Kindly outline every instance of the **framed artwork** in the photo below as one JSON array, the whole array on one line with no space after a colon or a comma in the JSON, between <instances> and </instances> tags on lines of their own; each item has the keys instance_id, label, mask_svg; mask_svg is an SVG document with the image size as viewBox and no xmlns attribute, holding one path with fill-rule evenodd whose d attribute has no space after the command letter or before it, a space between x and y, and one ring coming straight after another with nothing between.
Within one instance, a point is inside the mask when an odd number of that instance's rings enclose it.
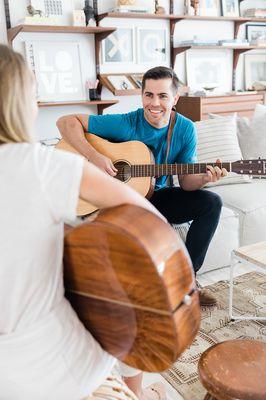
<instances>
[{"instance_id":1,"label":"framed artwork","mask_svg":"<svg viewBox=\"0 0 266 400\"><path fill-rule=\"evenodd\" d=\"M246 27L246 38L249 42L250 44L254 43L255 45L258 41L265 44L266 46L266 24L262 24L258 23L256 24L247 24Z\"/></svg>"},{"instance_id":2,"label":"framed artwork","mask_svg":"<svg viewBox=\"0 0 266 400\"><path fill-rule=\"evenodd\" d=\"M220 93L228 92L232 90L232 65L233 59L231 50L214 50L210 51L206 50L194 50L194 49L186 52L187 85L189 86L191 91L203 90L210 91L214 91Z\"/></svg>"},{"instance_id":3,"label":"framed artwork","mask_svg":"<svg viewBox=\"0 0 266 400\"><path fill-rule=\"evenodd\" d=\"M240 15L239 8L239 0L221 0L222 4L222 15L225 16L238 16Z\"/></svg>"},{"instance_id":4,"label":"framed artwork","mask_svg":"<svg viewBox=\"0 0 266 400\"><path fill-rule=\"evenodd\" d=\"M134 43L134 39L133 28L119 28L105 39L102 43L102 59L103 63L135 63Z\"/></svg>"},{"instance_id":5,"label":"framed artwork","mask_svg":"<svg viewBox=\"0 0 266 400\"><path fill-rule=\"evenodd\" d=\"M70 25L72 21L72 13L74 8L73 4L73 0L31 0L30 2L33 7L37 10L41 10L44 17L56 17L56 18L60 24L65 25Z\"/></svg>"},{"instance_id":6,"label":"framed artwork","mask_svg":"<svg viewBox=\"0 0 266 400\"><path fill-rule=\"evenodd\" d=\"M159 63L167 61L166 50L167 52L166 43L166 29L160 29L138 28L137 33L138 63Z\"/></svg>"},{"instance_id":7,"label":"framed artwork","mask_svg":"<svg viewBox=\"0 0 266 400\"><path fill-rule=\"evenodd\" d=\"M244 55L245 59L245 86L246 90L252 89L253 84L256 82L262 82L266 84L266 53L262 54L255 54L249 53Z\"/></svg>"},{"instance_id":8,"label":"framed artwork","mask_svg":"<svg viewBox=\"0 0 266 400\"><path fill-rule=\"evenodd\" d=\"M201 17L202 16L221 16L221 5L220 0L201 0L199 4L199 9Z\"/></svg>"},{"instance_id":9,"label":"framed artwork","mask_svg":"<svg viewBox=\"0 0 266 400\"><path fill-rule=\"evenodd\" d=\"M25 41L26 51L26 58L30 67L35 73L37 85L37 97L38 101L46 102L53 101L67 101L86 100L84 80L82 79L80 57L80 44L75 42Z\"/></svg>"}]
</instances>

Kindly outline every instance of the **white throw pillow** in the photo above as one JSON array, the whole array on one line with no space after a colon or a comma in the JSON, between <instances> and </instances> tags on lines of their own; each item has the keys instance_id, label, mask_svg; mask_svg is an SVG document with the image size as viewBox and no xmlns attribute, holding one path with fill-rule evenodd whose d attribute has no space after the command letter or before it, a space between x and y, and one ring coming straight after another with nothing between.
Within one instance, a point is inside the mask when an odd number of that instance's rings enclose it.
<instances>
[{"instance_id":1,"label":"white throw pillow","mask_svg":"<svg viewBox=\"0 0 266 400\"><path fill-rule=\"evenodd\" d=\"M195 125L198 137L198 162L215 162L218 158L223 162L233 162L242 159L242 156L237 137L237 129L236 116L220 117L196 122ZM251 180L249 176L236 175L235 173L229 173L227 177L223 178L217 182L209 183L205 186L209 187L228 184L243 183L250 182Z\"/></svg>"},{"instance_id":2,"label":"white throw pillow","mask_svg":"<svg viewBox=\"0 0 266 400\"><path fill-rule=\"evenodd\" d=\"M249 159L266 158L266 106L260 105L256 105L253 117L249 122L247 119L239 118L238 121L238 135L240 147L243 155L243 159Z\"/></svg>"}]
</instances>

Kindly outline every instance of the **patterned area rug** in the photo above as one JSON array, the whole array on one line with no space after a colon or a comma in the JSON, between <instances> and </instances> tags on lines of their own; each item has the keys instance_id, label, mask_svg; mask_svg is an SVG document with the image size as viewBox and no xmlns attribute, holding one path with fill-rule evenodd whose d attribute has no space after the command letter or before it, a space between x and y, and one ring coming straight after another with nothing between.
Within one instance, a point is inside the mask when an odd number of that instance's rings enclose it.
<instances>
[{"instance_id":1,"label":"patterned area rug","mask_svg":"<svg viewBox=\"0 0 266 400\"><path fill-rule=\"evenodd\" d=\"M221 281L213 285L208 286L208 289L214 293L218 301L218 306L211 309L202 310L202 317L200 330L193 344L187 349L170 370L166 371L162 375L177 391L186 400L203 400L206 393L198 378L197 369L198 362L201 355L205 350L214 344L231 339L254 339L262 341L266 341L266 325L265 321L261 322L249 321L229 321L228 314L229 285L227 281ZM249 315L266 316L266 274L256 272L252 272L235 278L234 293L234 315Z\"/></svg>"}]
</instances>

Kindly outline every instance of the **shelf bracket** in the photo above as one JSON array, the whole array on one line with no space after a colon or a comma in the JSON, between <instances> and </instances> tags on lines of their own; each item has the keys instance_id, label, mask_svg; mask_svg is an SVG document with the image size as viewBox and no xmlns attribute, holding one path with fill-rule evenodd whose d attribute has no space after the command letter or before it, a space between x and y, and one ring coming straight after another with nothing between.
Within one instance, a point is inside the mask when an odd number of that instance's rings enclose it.
<instances>
[{"instance_id":1,"label":"shelf bracket","mask_svg":"<svg viewBox=\"0 0 266 400\"><path fill-rule=\"evenodd\" d=\"M178 48L172 47L171 52L171 65L173 69L174 67L175 61L177 54L179 54L189 49L190 49L191 46L185 46L181 47L176 47Z\"/></svg>"},{"instance_id":2,"label":"shelf bracket","mask_svg":"<svg viewBox=\"0 0 266 400\"><path fill-rule=\"evenodd\" d=\"M247 20L235 21L234 22L234 39L236 39L237 38L240 26L245 23L248 22L248 18Z\"/></svg>"}]
</instances>

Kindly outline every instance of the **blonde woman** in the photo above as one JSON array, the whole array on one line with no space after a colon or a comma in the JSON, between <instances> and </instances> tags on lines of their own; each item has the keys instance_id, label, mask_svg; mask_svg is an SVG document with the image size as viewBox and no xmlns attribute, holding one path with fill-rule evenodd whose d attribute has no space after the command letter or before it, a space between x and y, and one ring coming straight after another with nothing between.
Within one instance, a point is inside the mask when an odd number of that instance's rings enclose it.
<instances>
[{"instance_id":1,"label":"blonde woman","mask_svg":"<svg viewBox=\"0 0 266 400\"><path fill-rule=\"evenodd\" d=\"M0 179L1 185L0 208L0 399L8 400L80 400L96 391L92 397L113 399L114 392L120 398L136 399L134 393L126 389L124 383L114 378L106 380L116 360L102 349L80 322L64 296L62 273L63 236L63 220L74 218L79 196L99 207L114 206L123 203L135 204L158 214L155 208L138 194L101 171L80 156L40 146L34 139L33 126L37 113L33 75L26 66L22 56L5 46L0 45ZM141 391L141 375L129 369L127 381L137 395L144 398L146 394ZM113 391L114 385L119 387L121 391ZM159 390L153 394L160 395ZM104 381L104 385L97 389Z\"/></svg>"}]
</instances>

